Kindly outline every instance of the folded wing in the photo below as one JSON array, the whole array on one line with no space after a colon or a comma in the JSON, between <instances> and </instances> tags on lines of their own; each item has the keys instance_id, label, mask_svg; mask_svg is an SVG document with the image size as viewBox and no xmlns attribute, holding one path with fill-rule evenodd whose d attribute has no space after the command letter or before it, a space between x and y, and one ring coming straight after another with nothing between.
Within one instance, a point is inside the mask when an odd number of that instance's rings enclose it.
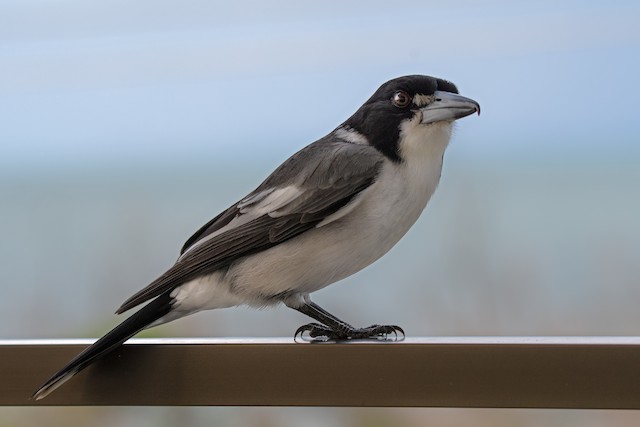
<instances>
[{"instance_id":1,"label":"folded wing","mask_svg":"<svg viewBox=\"0 0 640 427\"><path fill-rule=\"evenodd\" d=\"M338 218L358 201L357 195L374 182L384 160L377 150L371 146L323 139L296 153L271 174L257 189L206 224L186 242L176 263L162 275L130 298L116 312L121 313L162 294L188 281L227 266L241 258L267 249L290 239L311 228L325 225Z\"/></svg>"}]
</instances>

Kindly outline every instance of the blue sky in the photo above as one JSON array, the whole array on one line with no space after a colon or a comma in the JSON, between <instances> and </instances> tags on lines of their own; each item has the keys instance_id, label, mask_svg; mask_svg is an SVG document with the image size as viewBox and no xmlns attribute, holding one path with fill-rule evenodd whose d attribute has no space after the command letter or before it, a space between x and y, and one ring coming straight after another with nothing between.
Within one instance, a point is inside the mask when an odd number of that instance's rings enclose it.
<instances>
[{"instance_id":1,"label":"blue sky","mask_svg":"<svg viewBox=\"0 0 640 427\"><path fill-rule=\"evenodd\" d=\"M478 100L484 109L481 119L466 119L458 128L456 149L467 155L510 153L545 156L551 150L571 158L577 151L623 159L636 152L640 123L636 116L640 91L640 6L639 2L555 1L529 2L486 1L436 2L298 2L114 1L106 2L1 0L0 5L0 167L25 171L37 166L60 167L150 162L195 161L207 157L236 155L239 150L280 159L331 130L350 115L383 81L402 74L429 74L454 80L463 94Z\"/></svg>"}]
</instances>

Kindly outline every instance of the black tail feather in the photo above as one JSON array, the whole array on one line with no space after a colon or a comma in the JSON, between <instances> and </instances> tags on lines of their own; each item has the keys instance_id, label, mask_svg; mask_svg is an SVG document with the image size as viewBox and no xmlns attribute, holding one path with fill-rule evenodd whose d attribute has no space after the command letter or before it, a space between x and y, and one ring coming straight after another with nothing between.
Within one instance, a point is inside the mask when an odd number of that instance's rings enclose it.
<instances>
[{"instance_id":1,"label":"black tail feather","mask_svg":"<svg viewBox=\"0 0 640 427\"><path fill-rule=\"evenodd\" d=\"M43 398L60 386L74 375L93 363L99 358L111 352L120 346L124 342L146 327L169 313L172 299L168 293L161 295L132 315L89 347L88 347L48 380L33 394L32 398L38 400Z\"/></svg>"}]
</instances>

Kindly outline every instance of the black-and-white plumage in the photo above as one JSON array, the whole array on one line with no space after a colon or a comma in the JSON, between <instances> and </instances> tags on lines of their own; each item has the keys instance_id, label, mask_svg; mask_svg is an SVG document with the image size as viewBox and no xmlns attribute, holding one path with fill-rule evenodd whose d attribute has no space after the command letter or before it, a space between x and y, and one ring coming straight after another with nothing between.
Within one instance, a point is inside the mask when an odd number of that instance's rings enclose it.
<instances>
[{"instance_id":1,"label":"black-and-white plumage","mask_svg":"<svg viewBox=\"0 0 640 427\"><path fill-rule=\"evenodd\" d=\"M459 95L455 86L448 81L426 76L406 76L386 82L345 122L326 136L297 152L273 172L258 188L199 229L185 244L176 263L157 279L127 300L118 310L118 314L145 303L141 309L84 351L50 379L33 396L40 400L85 367L106 354L143 329L173 320L202 310L243 305L262 307L282 303L312 317L318 322L303 326L296 332L329 339L350 339L367 338L402 332L399 327L374 325L367 328L355 328L332 315L311 301L308 294L355 273L381 257L402 237L418 218L435 190L441 174L442 157L450 139L453 121L481 110L477 102Z\"/></svg>"}]
</instances>

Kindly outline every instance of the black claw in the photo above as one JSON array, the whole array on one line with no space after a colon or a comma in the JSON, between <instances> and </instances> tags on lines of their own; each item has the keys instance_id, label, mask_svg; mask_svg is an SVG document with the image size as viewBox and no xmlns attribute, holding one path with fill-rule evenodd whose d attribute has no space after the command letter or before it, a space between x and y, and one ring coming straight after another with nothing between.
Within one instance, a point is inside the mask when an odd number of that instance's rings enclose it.
<instances>
[{"instance_id":1,"label":"black claw","mask_svg":"<svg viewBox=\"0 0 640 427\"><path fill-rule=\"evenodd\" d=\"M400 341L404 340L405 336L404 330L400 327L396 325L373 325L369 327L364 329L369 335L370 338L376 338L374 337L385 339L385 340L390 339L389 335L394 334L392 341Z\"/></svg>"},{"instance_id":2,"label":"black claw","mask_svg":"<svg viewBox=\"0 0 640 427\"><path fill-rule=\"evenodd\" d=\"M319 323L312 323L301 326L297 329L294 335L294 339L297 343L297 339L299 336L301 340L308 342L315 342L326 341L330 339L334 339L333 337L335 333L334 331L326 326Z\"/></svg>"},{"instance_id":3,"label":"black claw","mask_svg":"<svg viewBox=\"0 0 640 427\"><path fill-rule=\"evenodd\" d=\"M297 342L298 335L303 341L312 342L370 339L398 341L402 341L405 337L405 332L401 327L394 325L374 325L364 328L353 328L336 330L319 323L311 323L302 326L295 331L294 340ZM392 333L394 338L389 338Z\"/></svg>"}]
</instances>

